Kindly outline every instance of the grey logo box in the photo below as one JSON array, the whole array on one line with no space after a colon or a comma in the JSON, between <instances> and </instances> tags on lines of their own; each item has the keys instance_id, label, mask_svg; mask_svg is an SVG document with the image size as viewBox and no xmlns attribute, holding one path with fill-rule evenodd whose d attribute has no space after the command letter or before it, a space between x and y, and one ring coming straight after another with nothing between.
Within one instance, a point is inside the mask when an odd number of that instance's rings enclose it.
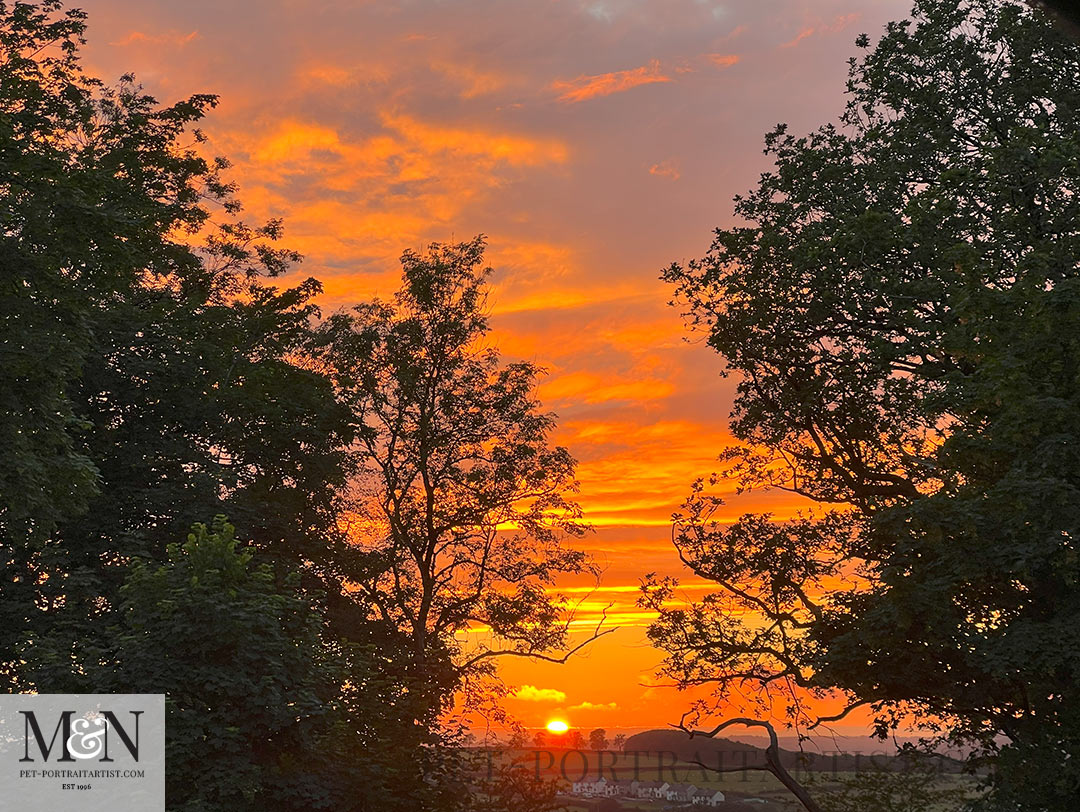
<instances>
[{"instance_id":1,"label":"grey logo box","mask_svg":"<svg viewBox=\"0 0 1080 812\"><path fill-rule=\"evenodd\" d=\"M27 812L55 812L74 809L87 812L165 812L165 704L163 695L143 694L18 694L0 696L0 809Z\"/></svg>"}]
</instances>

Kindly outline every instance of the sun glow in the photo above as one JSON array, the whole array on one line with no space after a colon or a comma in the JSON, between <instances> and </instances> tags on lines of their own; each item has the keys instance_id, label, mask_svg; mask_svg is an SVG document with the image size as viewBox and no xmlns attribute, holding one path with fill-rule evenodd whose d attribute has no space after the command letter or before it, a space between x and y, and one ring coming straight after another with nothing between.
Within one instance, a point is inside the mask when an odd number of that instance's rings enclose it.
<instances>
[{"instance_id":1,"label":"sun glow","mask_svg":"<svg viewBox=\"0 0 1080 812\"><path fill-rule=\"evenodd\" d=\"M560 735L565 733L569 730L569 726L565 721L559 720L552 720L547 723L546 728L549 732Z\"/></svg>"}]
</instances>

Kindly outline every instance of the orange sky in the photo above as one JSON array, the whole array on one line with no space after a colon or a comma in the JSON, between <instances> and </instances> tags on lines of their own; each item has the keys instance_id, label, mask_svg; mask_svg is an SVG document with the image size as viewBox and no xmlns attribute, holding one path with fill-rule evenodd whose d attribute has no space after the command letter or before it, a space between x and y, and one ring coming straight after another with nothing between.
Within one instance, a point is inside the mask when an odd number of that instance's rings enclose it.
<instances>
[{"instance_id":1,"label":"orange sky","mask_svg":"<svg viewBox=\"0 0 1080 812\"><path fill-rule=\"evenodd\" d=\"M504 355L537 361L550 370L540 394L561 419L557 438L580 460L581 503L597 530L586 542L606 570L601 590L580 607L584 622L610 601L620 629L565 666L509 662L503 673L514 686L532 686L508 704L527 725L539 726L558 713L576 727L620 729L660 726L676 721L687 699L671 690L646 687L659 656L643 639L647 618L632 607L637 578L646 571L680 574L669 539L669 517L696 476L707 474L724 443L733 382L719 379L720 358L699 343L691 344L657 274L670 262L704 254L713 227L731 223L731 197L750 188L766 165L761 149L763 133L781 120L801 132L835 117L841 109L844 76L855 37L907 12L907 0L593 0L225 0L85 0L90 19L88 67L108 80L130 70L163 101L201 91L221 94L221 105L204 126L214 150L231 158L250 217L284 216L289 244L307 255L303 273L323 279L330 308L394 290L401 249L485 233L490 237L489 263L496 268L493 326ZM766 506L782 515L794 508L789 498L759 494L730 500L731 515Z\"/></svg>"}]
</instances>

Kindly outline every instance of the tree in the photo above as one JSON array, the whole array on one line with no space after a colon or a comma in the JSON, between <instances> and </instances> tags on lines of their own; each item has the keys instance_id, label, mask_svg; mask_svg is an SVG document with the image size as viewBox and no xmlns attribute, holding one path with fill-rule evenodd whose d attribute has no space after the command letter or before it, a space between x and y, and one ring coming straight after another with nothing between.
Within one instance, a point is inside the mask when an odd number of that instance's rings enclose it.
<instances>
[{"instance_id":1,"label":"tree","mask_svg":"<svg viewBox=\"0 0 1080 812\"><path fill-rule=\"evenodd\" d=\"M821 724L802 702L807 692L841 690L852 705L870 705L882 735L908 719L938 727L954 741L974 748L973 763L993 767L986 808L1068 809L1080 784L1076 646L1078 489L1076 339L1080 206L1079 49L1039 16L1010 1L919 0L910 21L890 24L879 44L851 64L844 129L828 126L800 139L778 127L765 142L777 165L735 208L747 225L719 230L707 257L666 271L691 319L740 379L731 430L745 446L725 453L725 476L742 488L774 487L803 495L819 507L790 523L749 515L730 525L719 524L709 482L699 483L676 522L676 542L685 564L718 584L717 594L684 610L662 609L672 584L651 579L645 600L663 611L649 634L668 654L665 670L680 683L759 688L763 707L783 688L793 724ZM1034 780L1051 762L1059 765L1053 783Z\"/></svg>"},{"instance_id":2,"label":"tree","mask_svg":"<svg viewBox=\"0 0 1080 812\"><path fill-rule=\"evenodd\" d=\"M595 729L589 733L589 748L595 751L601 751L606 750L608 743L605 729Z\"/></svg>"},{"instance_id":3,"label":"tree","mask_svg":"<svg viewBox=\"0 0 1080 812\"><path fill-rule=\"evenodd\" d=\"M0 435L8 460L0 480L0 542L3 546L1 672L7 686L26 685L26 674L16 676L13 664L21 659L14 649L43 615L34 606L49 606L38 587L59 553L50 535L57 523L84 512L98 485L99 471L81 441L87 427L70 395L94 339L92 320L99 305L119 295L137 278L162 279L185 258L170 235L198 228L206 213L195 203L201 192L211 197L222 189L215 169L177 147L176 136L215 102L212 96L197 96L152 114L128 94L116 94L82 73L78 58L86 17L79 11L60 12L59 2L0 4L0 288Z\"/></svg>"},{"instance_id":4,"label":"tree","mask_svg":"<svg viewBox=\"0 0 1080 812\"><path fill-rule=\"evenodd\" d=\"M613 745L614 749L618 751L622 751L625 745L627 738L625 734L616 734L613 739Z\"/></svg>"},{"instance_id":5,"label":"tree","mask_svg":"<svg viewBox=\"0 0 1080 812\"><path fill-rule=\"evenodd\" d=\"M585 643L570 648L566 601L549 591L556 575L590 570L585 554L564 545L563 538L583 535L586 529L571 495L576 488L573 460L566 449L549 444L554 417L541 411L532 390L540 370L530 363L501 363L497 350L486 342L489 328L484 310L488 269L482 268L484 241L480 238L456 245L433 244L424 254L408 251L402 257L403 283L391 302L375 301L329 318L323 328L324 360L355 423L355 514L362 548L383 564L379 576L356 585L384 622L402 634L419 690L428 690L432 708L442 708L459 681L490 671L495 656L525 656L560 661ZM452 683L436 685L429 680L432 663L451 662ZM489 629L490 641L467 646L460 639L473 625Z\"/></svg>"}]
</instances>

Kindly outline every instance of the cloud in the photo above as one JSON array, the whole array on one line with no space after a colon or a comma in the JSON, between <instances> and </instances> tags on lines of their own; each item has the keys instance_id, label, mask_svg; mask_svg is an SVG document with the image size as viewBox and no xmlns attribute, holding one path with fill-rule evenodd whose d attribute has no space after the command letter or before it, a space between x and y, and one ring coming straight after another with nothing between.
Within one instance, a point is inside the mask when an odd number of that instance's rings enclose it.
<instances>
[{"instance_id":1,"label":"cloud","mask_svg":"<svg viewBox=\"0 0 1080 812\"><path fill-rule=\"evenodd\" d=\"M460 95L462 99L470 99L495 92L503 88L509 82L505 74L482 70L470 65L446 61L435 60L431 65L432 70L446 77L461 87Z\"/></svg>"},{"instance_id":2,"label":"cloud","mask_svg":"<svg viewBox=\"0 0 1080 812\"><path fill-rule=\"evenodd\" d=\"M859 13L851 13L836 17L831 23L819 23L805 27L790 41L784 43L779 47L786 48L793 47L805 39L821 33L838 33L860 18Z\"/></svg>"},{"instance_id":3,"label":"cloud","mask_svg":"<svg viewBox=\"0 0 1080 812\"><path fill-rule=\"evenodd\" d=\"M484 122L452 123L386 108L361 129L331 121L292 117L258 123L246 132L238 129L216 135L213 147L231 156L244 178L244 200L249 210L285 217L291 246L319 262L359 272L365 277L383 270L396 271L396 259L403 246L421 244L430 238L445 239L467 210L486 204L486 200L531 170L560 166L569 160L569 148L560 140ZM324 270L322 276L328 296L335 306L365 295L364 284L353 290Z\"/></svg>"},{"instance_id":4,"label":"cloud","mask_svg":"<svg viewBox=\"0 0 1080 812\"><path fill-rule=\"evenodd\" d=\"M196 29L189 33L169 32L153 35L138 31L132 31L120 39L109 43L113 47L124 47L138 44L159 45L172 45L178 47L182 47L199 38L199 33Z\"/></svg>"},{"instance_id":5,"label":"cloud","mask_svg":"<svg viewBox=\"0 0 1080 812\"><path fill-rule=\"evenodd\" d=\"M667 159L651 166L648 172L652 175L669 178L676 181L681 175L680 171L678 167L678 162L672 159Z\"/></svg>"},{"instance_id":6,"label":"cloud","mask_svg":"<svg viewBox=\"0 0 1080 812\"><path fill-rule=\"evenodd\" d=\"M411 143L428 153L448 153L471 158L477 157L518 166L535 166L543 164L566 162L569 152L563 143L552 139L430 124L408 115L383 114L382 119L384 126L398 133Z\"/></svg>"},{"instance_id":7,"label":"cloud","mask_svg":"<svg viewBox=\"0 0 1080 812\"><path fill-rule=\"evenodd\" d=\"M615 710L619 708L616 702L604 703L597 704L587 701L585 701L577 705L572 706L569 710Z\"/></svg>"},{"instance_id":8,"label":"cloud","mask_svg":"<svg viewBox=\"0 0 1080 812\"><path fill-rule=\"evenodd\" d=\"M558 80L551 84L552 89L560 93L558 100L565 103L577 103L596 98L626 91L642 85L657 83L665 83L674 81L662 72L659 60L652 60L648 64L632 69L596 75L583 75L571 80Z\"/></svg>"},{"instance_id":9,"label":"cloud","mask_svg":"<svg viewBox=\"0 0 1080 812\"><path fill-rule=\"evenodd\" d=\"M329 61L315 61L300 66L296 72L296 77L302 85L324 85L336 88L342 88L360 86L374 86L388 83L393 76L386 66L375 62L340 64L334 64Z\"/></svg>"},{"instance_id":10,"label":"cloud","mask_svg":"<svg viewBox=\"0 0 1080 812\"><path fill-rule=\"evenodd\" d=\"M712 53L707 55L709 60L717 67L721 69L727 68L737 64L740 60L740 56L736 54L730 54Z\"/></svg>"},{"instance_id":11,"label":"cloud","mask_svg":"<svg viewBox=\"0 0 1080 812\"><path fill-rule=\"evenodd\" d=\"M671 382L649 376L641 370L636 370L631 374L621 377L610 371L597 372L585 370L581 370L551 377L539 386L541 397L546 401L560 401L569 400L591 404L619 401L642 403L650 400L663 399L670 395L674 388Z\"/></svg>"},{"instance_id":12,"label":"cloud","mask_svg":"<svg viewBox=\"0 0 1080 812\"><path fill-rule=\"evenodd\" d=\"M561 703L566 701L566 693L555 689L547 688L540 688L525 684L513 696L520 700L532 702L544 702Z\"/></svg>"}]
</instances>

